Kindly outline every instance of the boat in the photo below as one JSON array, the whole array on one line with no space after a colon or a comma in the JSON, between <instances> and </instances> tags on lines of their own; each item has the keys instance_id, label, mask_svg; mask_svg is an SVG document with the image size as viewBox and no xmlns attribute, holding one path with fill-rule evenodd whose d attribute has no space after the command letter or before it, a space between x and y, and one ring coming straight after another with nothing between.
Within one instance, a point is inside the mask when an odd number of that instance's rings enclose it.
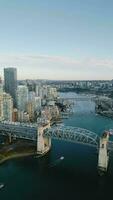
<instances>
[{"instance_id":1,"label":"boat","mask_svg":"<svg viewBox=\"0 0 113 200\"><path fill-rule=\"evenodd\" d=\"M64 159L63 155L61 158L60 156L60 160L63 160Z\"/></svg>"},{"instance_id":2,"label":"boat","mask_svg":"<svg viewBox=\"0 0 113 200\"><path fill-rule=\"evenodd\" d=\"M4 186L4 184L2 183L0 183L0 188L1 190Z\"/></svg>"}]
</instances>

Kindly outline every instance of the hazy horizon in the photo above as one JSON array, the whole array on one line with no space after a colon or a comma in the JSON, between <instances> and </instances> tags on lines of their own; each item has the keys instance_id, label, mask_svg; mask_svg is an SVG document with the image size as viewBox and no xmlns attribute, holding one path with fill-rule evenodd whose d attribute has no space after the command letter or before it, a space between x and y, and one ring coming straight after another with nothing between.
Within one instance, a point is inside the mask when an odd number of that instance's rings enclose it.
<instances>
[{"instance_id":1,"label":"hazy horizon","mask_svg":"<svg viewBox=\"0 0 113 200\"><path fill-rule=\"evenodd\" d=\"M44 1L38 0L29 1L31 0L10 0L12 1L2 0L0 2L0 46L1 44L0 53L0 73L3 79L3 67L16 67L18 70L18 79L33 79L66 80L112 80L113 76L113 21L112 23L113 16L112 7L113 9L113 4L112 0L105 1L101 0L81 0L77 1L69 0L57 0L59 1L48 0Z\"/></svg>"}]
</instances>

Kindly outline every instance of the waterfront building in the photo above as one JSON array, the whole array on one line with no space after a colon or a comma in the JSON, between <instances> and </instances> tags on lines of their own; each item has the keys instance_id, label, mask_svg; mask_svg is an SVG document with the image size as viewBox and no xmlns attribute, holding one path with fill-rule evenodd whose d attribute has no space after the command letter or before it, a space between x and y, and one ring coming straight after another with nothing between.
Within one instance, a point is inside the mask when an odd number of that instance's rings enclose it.
<instances>
[{"instance_id":1,"label":"waterfront building","mask_svg":"<svg viewBox=\"0 0 113 200\"><path fill-rule=\"evenodd\" d=\"M41 86L40 85L36 85L35 88L35 90L36 96L40 96L40 90Z\"/></svg>"},{"instance_id":2,"label":"waterfront building","mask_svg":"<svg viewBox=\"0 0 113 200\"><path fill-rule=\"evenodd\" d=\"M13 101L12 97L8 94L7 93L3 93L3 98L2 96L3 100L2 98L3 102L3 119L7 121L12 121L13 107Z\"/></svg>"},{"instance_id":3,"label":"waterfront building","mask_svg":"<svg viewBox=\"0 0 113 200\"><path fill-rule=\"evenodd\" d=\"M34 91L30 91L28 95L28 99L27 108L27 113L28 111L30 121L34 121L34 117L35 107L35 92Z\"/></svg>"},{"instance_id":4,"label":"waterfront building","mask_svg":"<svg viewBox=\"0 0 113 200\"><path fill-rule=\"evenodd\" d=\"M42 99L43 98L43 94L42 87L39 87L38 93L39 91L38 96Z\"/></svg>"},{"instance_id":5,"label":"waterfront building","mask_svg":"<svg viewBox=\"0 0 113 200\"><path fill-rule=\"evenodd\" d=\"M47 84L46 86L45 84L42 89L42 96L45 100L47 98L48 88Z\"/></svg>"},{"instance_id":6,"label":"waterfront building","mask_svg":"<svg viewBox=\"0 0 113 200\"><path fill-rule=\"evenodd\" d=\"M34 121L36 116L38 116L40 111L41 111L41 98L39 97L35 97L30 101L29 99L29 102L27 104L27 111L29 115L30 121Z\"/></svg>"},{"instance_id":7,"label":"waterfront building","mask_svg":"<svg viewBox=\"0 0 113 200\"><path fill-rule=\"evenodd\" d=\"M3 93L3 86L1 76L0 78L0 95L4 94Z\"/></svg>"},{"instance_id":8,"label":"waterfront building","mask_svg":"<svg viewBox=\"0 0 113 200\"><path fill-rule=\"evenodd\" d=\"M44 119L51 121L53 118L53 120L57 120L58 119L60 115L59 110L57 106L45 106L43 110L41 112L41 117Z\"/></svg>"},{"instance_id":9,"label":"waterfront building","mask_svg":"<svg viewBox=\"0 0 113 200\"><path fill-rule=\"evenodd\" d=\"M21 122L29 122L29 114L26 112L22 111L18 111L18 121Z\"/></svg>"},{"instance_id":10,"label":"waterfront building","mask_svg":"<svg viewBox=\"0 0 113 200\"><path fill-rule=\"evenodd\" d=\"M60 115L59 110L57 106L50 106L49 109L51 115L53 120L54 120L58 119Z\"/></svg>"},{"instance_id":11,"label":"waterfront building","mask_svg":"<svg viewBox=\"0 0 113 200\"><path fill-rule=\"evenodd\" d=\"M26 111L27 110L28 96L28 90L27 86L23 85L19 85L17 89L17 107L19 111Z\"/></svg>"},{"instance_id":12,"label":"waterfront building","mask_svg":"<svg viewBox=\"0 0 113 200\"><path fill-rule=\"evenodd\" d=\"M48 107L46 107L42 110L41 111L41 118L44 120L50 120L51 122L52 117L50 111Z\"/></svg>"},{"instance_id":13,"label":"waterfront building","mask_svg":"<svg viewBox=\"0 0 113 200\"><path fill-rule=\"evenodd\" d=\"M24 112L23 118L23 122L29 122L29 114L26 112Z\"/></svg>"},{"instance_id":14,"label":"waterfront building","mask_svg":"<svg viewBox=\"0 0 113 200\"><path fill-rule=\"evenodd\" d=\"M10 94L13 99L14 107L16 107L16 97L17 83L17 69L15 68L4 68L4 84L5 92Z\"/></svg>"},{"instance_id":15,"label":"waterfront building","mask_svg":"<svg viewBox=\"0 0 113 200\"><path fill-rule=\"evenodd\" d=\"M14 122L18 121L18 111L15 107L15 109L13 109L12 121Z\"/></svg>"},{"instance_id":16,"label":"waterfront building","mask_svg":"<svg viewBox=\"0 0 113 200\"><path fill-rule=\"evenodd\" d=\"M56 99L58 95L57 94L57 89L49 86L47 88L47 98L52 100Z\"/></svg>"},{"instance_id":17,"label":"waterfront building","mask_svg":"<svg viewBox=\"0 0 113 200\"><path fill-rule=\"evenodd\" d=\"M39 97L35 97L35 111L40 111L41 109L41 98Z\"/></svg>"},{"instance_id":18,"label":"waterfront building","mask_svg":"<svg viewBox=\"0 0 113 200\"><path fill-rule=\"evenodd\" d=\"M35 106L35 98L36 96L34 91L32 91L28 93L28 102L32 102Z\"/></svg>"},{"instance_id":19,"label":"waterfront building","mask_svg":"<svg viewBox=\"0 0 113 200\"><path fill-rule=\"evenodd\" d=\"M0 85L2 83L2 79L0 75Z\"/></svg>"},{"instance_id":20,"label":"waterfront building","mask_svg":"<svg viewBox=\"0 0 113 200\"><path fill-rule=\"evenodd\" d=\"M4 96L0 95L0 121L4 120L3 119L3 97Z\"/></svg>"},{"instance_id":21,"label":"waterfront building","mask_svg":"<svg viewBox=\"0 0 113 200\"><path fill-rule=\"evenodd\" d=\"M0 95L2 95L3 91L3 86L4 85L0 84Z\"/></svg>"},{"instance_id":22,"label":"waterfront building","mask_svg":"<svg viewBox=\"0 0 113 200\"><path fill-rule=\"evenodd\" d=\"M35 92L34 91L30 91L28 94L28 101L30 102L35 101Z\"/></svg>"},{"instance_id":23,"label":"waterfront building","mask_svg":"<svg viewBox=\"0 0 113 200\"><path fill-rule=\"evenodd\" d=\"M34 121L34 117L35 107L34 102L28 102L27 105L27 112L29 115L29 119L31 122Z\"/></svg>"}]
</instances>

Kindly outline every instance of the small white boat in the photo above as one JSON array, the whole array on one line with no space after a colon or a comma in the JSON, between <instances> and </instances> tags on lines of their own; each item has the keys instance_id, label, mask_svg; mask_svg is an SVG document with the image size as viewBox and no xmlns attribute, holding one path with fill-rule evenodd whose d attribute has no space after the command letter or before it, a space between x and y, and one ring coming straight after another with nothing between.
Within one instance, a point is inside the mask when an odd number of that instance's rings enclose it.
<instances>
[{"instance_id":1,"label":"small white boat","mask_svg":"<svg viewBox=\"0 0 113 200\"><path fill-rule=\"evenodd\" d=\"M63 155L61 158L60 156L60 160L63 160L64 159Z\"/></svg>"},{"instance_id":2,"label":"small white boat","mask_svg":"<svg viewBox=\"0 0 113 200\"><path fill-rule=\"evenodd\" d=\"M4 184L2 183L0 183L0 188L1 190L4 186Z\"/></svg>"}]
</instances>

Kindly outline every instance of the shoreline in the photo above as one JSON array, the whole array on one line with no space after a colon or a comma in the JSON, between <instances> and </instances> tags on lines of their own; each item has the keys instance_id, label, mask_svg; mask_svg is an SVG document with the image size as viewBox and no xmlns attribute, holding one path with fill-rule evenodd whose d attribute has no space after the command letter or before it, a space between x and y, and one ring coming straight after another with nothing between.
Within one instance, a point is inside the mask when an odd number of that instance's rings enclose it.
<instances>
[{"instance_id":1,"label":"shoreline","mask_svg":"<svg viewBox=\"0 0 113 200\"><path fill-rule=\"evenodd\" d=\"M26 157L34 155L34 156L38 154L36 153L32 152L34 153L19 153L12 155L6 157L0 160L0 165L5 162L5 161L10 160L17 158Z\"/></svg>"},{"instance_id":2,"label":"shoreline","mask_svg":"<svg viewBox=\"0 0 113 200\"><path fill-rule=\"evenodd\" d=\"M36 156L36 158L38 158L42 157L47 154L50 150L51 149L46 149L46 151L41 154L36 153L38 152L33 152L29 153L31 152L27 153L19 153L13 154L4 158L0 160L0 165L9 160L15 159L18 158L27 157L32 156Z\"/></svg>"},{"instance_id":3,"label":"shoreline","mask_svg":"<svg viewBox=\"0 0 113 200\"><path fill-rule=\"evenodd\" d=\"M106 112L107 113L96 111L95 113L101 116L111 119L113 119L113 112L112 115L111 114Z\"/></svg>"}]
</instances>

